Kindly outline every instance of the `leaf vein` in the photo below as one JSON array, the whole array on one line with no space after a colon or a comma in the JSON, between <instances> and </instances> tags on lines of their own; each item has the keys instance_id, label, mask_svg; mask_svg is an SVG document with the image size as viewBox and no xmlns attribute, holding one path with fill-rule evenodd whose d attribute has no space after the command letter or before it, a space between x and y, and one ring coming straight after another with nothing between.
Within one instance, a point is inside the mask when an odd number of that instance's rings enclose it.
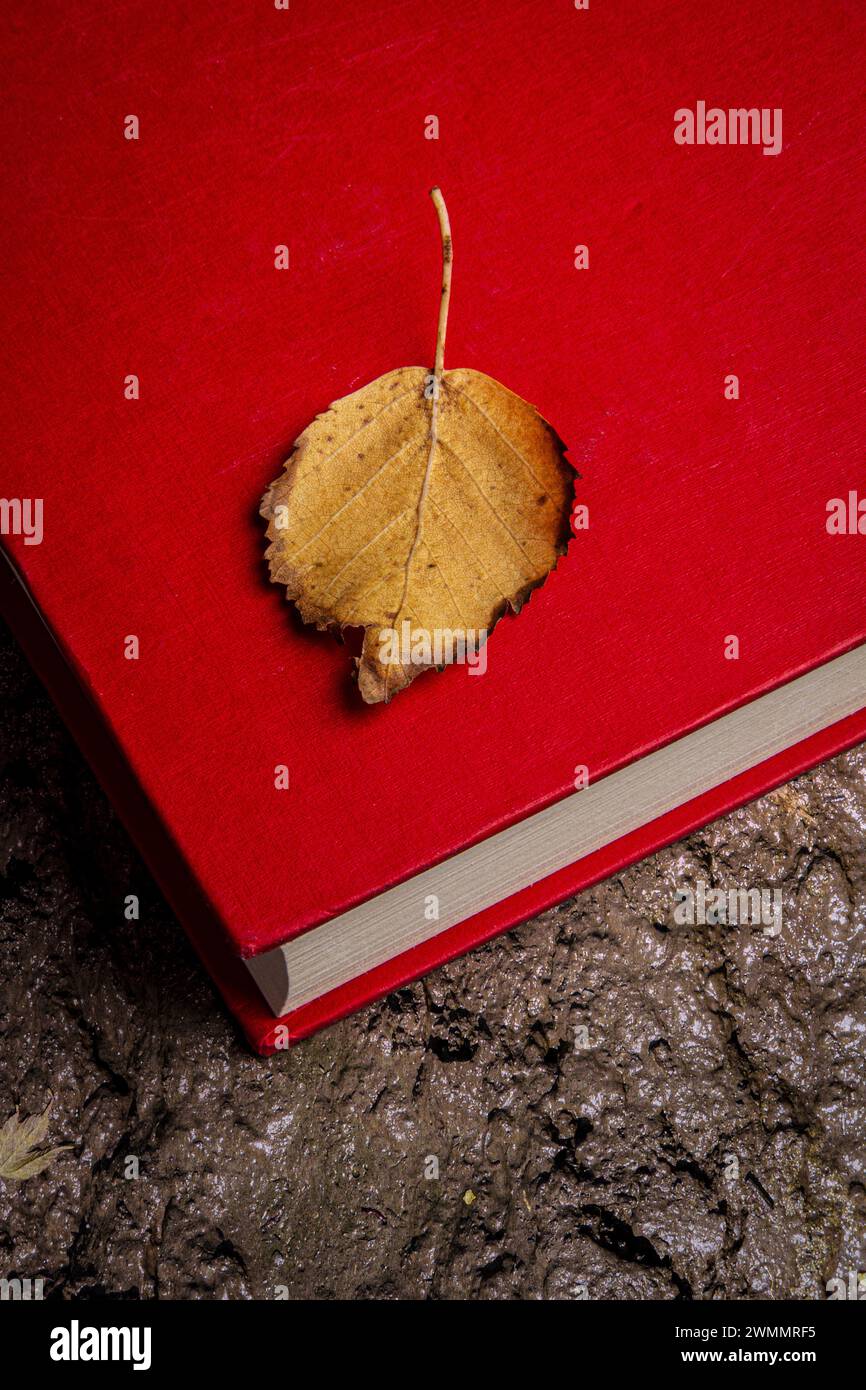
<instances>
[{"instance_id":1,"label":"leaf vein","mask_svg":"<svg viewBox=\"0 0 866 1390\"><path fill-rule=\"evenodd\" d=\"M431 503L443 518L452 528L466 547L470 554L491 581L498 591L501 598L508 602L507 596L495 576L485 566L477 551L463 534L448 513L431 497Z\"/></svg>"},{"instance_id":2,"label":"leaf vein","mask_svg":"<svg viewBox=\"0 0 866 1390\"><path fill-rule=\"evenodd\" d=\"M297 562L298 557L323 534L326 529L341 516L344 511L362 496L367 489L385 469L403 453L411 445L418 442L414 439L410 439L380 465L358 490L341 505L325 522L314 535L304 542L291 558L293 562Z\"/></svg>"},{"instance_id":3,"label":"leaf vein","mask_svg":"<svg viewBox=\"0 0 866 1390\"><path fill-rule=\"evenodd\" d=\"M387 403L368 421L364 423L345 440L331 453L324 453L323 458L330 463L340 452L374 424L380 417L395 405L402 402L416 394L415 389L410 389ZM321 419L323 422L334 408L332 405ZM336 405L343 405L341 401Z\"/></svg>"},{"instance_id":4,"label":"leaf vein","mask_svg":"<svg viewBox=\"0 0 866 1390\"><path fill-rule=\"evenodd\" d=\"M425 541L425 545L435 564L438 573L454 605L458 620L465 631L467 625L458 600L451 587L440 561L430 545L429 541Z\"/></svg>"},{"instance_id":5,"label":"leaf vein","mask_svg":"<svg viewBox=\"0 0 866 1390\"><path fill-rule=\"evenodd\" d=\"M528 553L500 514L487 494L482 488L465 462L456 450L450 445L440 441L443 447L456 458L492 514L530 564L530 574L523 578L534 577L535 569L534 563Z\"/></svg>"},{"instance_id":6,"label":"leaf vein","mask_svg":"<svg viewBox=\"0 0 866 1390\"><path fill-rule=\"evenodd\" d=\"M391 528L397 522L407 515L412 507L408 507L390 519L371 539L358 549L332 578L328 586L322 595L320 602L324 601L337 581L351 565ZM338 603L348 586L344 587L334 599L334 606Z\"/></svg>"},{"instance_id":7,"label":"leaf vein","mask_svg":"<svg viewBox=\"0 0 866 1390\"><path fill-rule=\"evenodd\" d=\"M483 417L491 426L502 440L522 463L534 480L542 490L546 490L547 485L538 477L531 465L522 453L511 441L497 425L493 419L470 394L460 387L452 385L452 389L467 400Z\"/></svg>"}]
</instances>

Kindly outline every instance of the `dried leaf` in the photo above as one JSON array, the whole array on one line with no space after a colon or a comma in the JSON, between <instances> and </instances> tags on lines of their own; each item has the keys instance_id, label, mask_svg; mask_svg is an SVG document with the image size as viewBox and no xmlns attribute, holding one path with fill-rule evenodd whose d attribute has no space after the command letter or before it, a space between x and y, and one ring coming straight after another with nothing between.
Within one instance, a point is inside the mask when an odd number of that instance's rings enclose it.
<instances>
[{"instance_id":1,"label":"dried leaf","mask_svg":"<svg viewBox=\"0 0 866 1390\"><path fill-rule=\"evenodd\" d=\"M267 521L271 580L284 584L303 621L334 632L350 626L366 630L357 671L360 693L369 704L387 700L424 670L476 655L491 629L509 607L516 613L567 547L574 474L565 460L563 443L532 406L488 376L471 369L443 369L452 262L450 227L441 194L433 189L443 240L443 283L435 366L398 368L334 403L300 435L280 477L270 487L260 508Z\"/></svg>"},{"instance_id":2,"label":"dried leaf","mask_svg":"<svg viewBox=\"0 0 866 1390\"><path fill-rule=\"evenodd\" d=\"M73 1146L67 1145L46 1149L40 1148L47 1134L51 1107L50 1102L43 1113L19 1121L17 1109L0 1128L0 1179L11 1180L23 1180L42 1172L59 1154Z\"/></svg>"}]
</instances>

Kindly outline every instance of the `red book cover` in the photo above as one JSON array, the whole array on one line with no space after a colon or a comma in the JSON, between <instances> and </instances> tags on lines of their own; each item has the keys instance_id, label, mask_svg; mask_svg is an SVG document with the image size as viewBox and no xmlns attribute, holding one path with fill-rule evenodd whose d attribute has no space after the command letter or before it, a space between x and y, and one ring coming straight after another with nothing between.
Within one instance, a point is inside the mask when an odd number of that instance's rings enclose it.
<instances>
[{"instance_id":1,"label":"red book cover","mask_svg":"<svg viewBox=\"0 0 866 1390\"><path fill-rule=\"evenodd\" d=\"M40 534L25 534L7 505L2 542L22 582L4 581L4 607L254 1045L269 1050L277 1023L238 959L267 951L571 793L577 764L595 780L866 640L863 342L863 16L854 6L779 3L717 10L678 0L647 7L561 3L334 4L108 7L90 0L4 7L2 44L8 82L2 171L13 222L6 239L5 337L15 389L6 393L1 492L6 502L40 500ZM267 575L258 502L301 430L331 402L397 366L432 362L440 250L427 190L437 183L447 196L456 249L446 365L477 367L533 403L567 443L586 519L548 582L491 636L483 679L458 666L422 677L387 706L364 707L350 681L347 649L298 623ZM284 1020L294 1040L866 735L863 711L301 1009ZM837 498L846 521L828 525Z\"/></svg>"}]
</instances>

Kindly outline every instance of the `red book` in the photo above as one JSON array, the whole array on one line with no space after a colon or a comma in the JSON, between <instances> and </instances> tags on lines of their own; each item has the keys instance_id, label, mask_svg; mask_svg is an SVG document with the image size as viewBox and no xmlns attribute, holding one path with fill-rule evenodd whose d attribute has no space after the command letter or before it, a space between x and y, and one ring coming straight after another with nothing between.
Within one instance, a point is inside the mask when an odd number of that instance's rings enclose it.
<instances>
[{"instance_id":1,"label":"red book","mask_svg":"<svg viewBox=\"0 0 866 1390\"><path fill-rule=\"evenodd\" d=\"M131 10L69 0L38 15L14 6L3 18L7 94L2 175L16 223L6 245L5 341L15 370L2 457L4 609L114 799L249 1039L264 1052L299 1038L866 736L866 402L860 377L864 337L863 14L801 1L714 11L698 5L440 4L275 5L249 0L222 11L171 3ZM438 182L447 197L456 251L446 365L477 367L533 403L567 443L585 513L563 560L518 618L505 618L491 635L483 678L460 666L423 676L387 706L364 707L350 683L347 649L298 623L267 576L258 502L298 434L330 402L395 367L432 361L440 252L427 190ZM287 990L288 1014L277 1018L244 962L253 961L274 1005Z\"/></svg>"}]
</instances>

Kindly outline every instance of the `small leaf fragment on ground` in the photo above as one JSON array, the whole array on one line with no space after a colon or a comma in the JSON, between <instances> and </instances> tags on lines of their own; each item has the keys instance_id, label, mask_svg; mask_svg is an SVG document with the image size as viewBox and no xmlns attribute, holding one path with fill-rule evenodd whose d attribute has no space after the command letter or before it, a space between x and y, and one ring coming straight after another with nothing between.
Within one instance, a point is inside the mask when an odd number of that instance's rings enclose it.
<instances>
[{"instance_id":1,"label":"small leaf fragment on ground","mask_svg":"<svg viewBox=\"0 0 866 1390\"><path fill-rule=\"evenodd\" d=\"M533 589L542 583L568 546L574 474L564 457L565 446L535 408L487 375L471 369L444 370L444 349L451 279L452 249L449 223L440 191L433 189L443 240L443 284L434 370L419 366L398 368L330 406L300 435L280 477L271 484L260 509L267 521L271 580L284 584L303 621L338 634L345 626L365 629L357 675L360 692L367 703L386 702L424 670L474 655L508 608L517 613Z\"/></svg>"},{"instance_id":2,"label":"small leaf fragment on ground","mask_svg":"<svg viewBox=\"0 0 866 1390\"><path fill-rule=\"evenodd\" d=\"M47 1134L51 1107L50 1103L41 1114L19 1120L17 1108L0 1128L0 1179L16 1181L25 1179L39 1174L62 1152L69 1149L72 1145L63 1145L51 1148L42 1147Z\"/></svg>"}]
</instances>

